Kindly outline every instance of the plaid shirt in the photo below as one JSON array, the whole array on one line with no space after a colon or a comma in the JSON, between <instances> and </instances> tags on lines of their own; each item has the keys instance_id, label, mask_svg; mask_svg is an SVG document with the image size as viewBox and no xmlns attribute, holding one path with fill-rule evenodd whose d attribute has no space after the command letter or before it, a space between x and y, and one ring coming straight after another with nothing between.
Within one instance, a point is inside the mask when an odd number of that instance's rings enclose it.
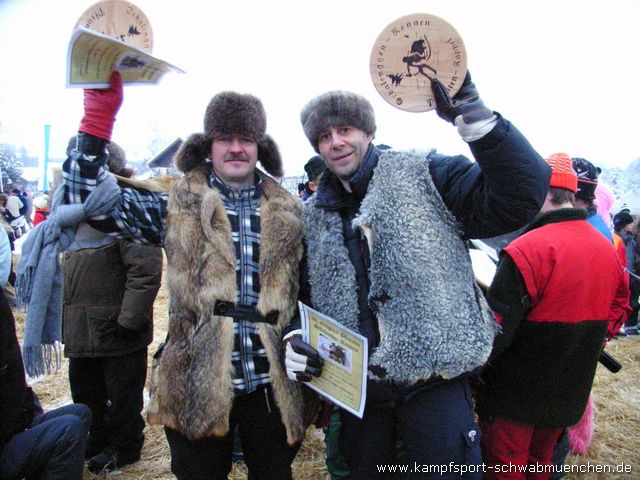
<instances>
[{"instance_id":1,"label":"plaid shirt","mask_svg":"<svg viewBox=\"0 0 640 480\"><path fill-rule=\"evenodd\" d=\"M210 185L219 190L229 219L236 253L236 303L251 306L257 305L260 291L260 281L258 267L260 248L260 199L262 191L261 178L256 175L256 184L240 191L224 184L212 171L209 180ZM165 237L168 194L122 187L120 201L113 211L106 215L92 218L89 222L94 228L119 238L129 238L135 242L161 246ZM270 383L269 366L264 347L257 333L256 325L249 320L234 320L234 347L232 356L234 392L238 395L253 392L261 385ZM64 164L63 171L65 202L70 203L81 203L107 175L107 170L104 166L104 158L80 154L74 151Z\"/></svg>"}]
</instances>

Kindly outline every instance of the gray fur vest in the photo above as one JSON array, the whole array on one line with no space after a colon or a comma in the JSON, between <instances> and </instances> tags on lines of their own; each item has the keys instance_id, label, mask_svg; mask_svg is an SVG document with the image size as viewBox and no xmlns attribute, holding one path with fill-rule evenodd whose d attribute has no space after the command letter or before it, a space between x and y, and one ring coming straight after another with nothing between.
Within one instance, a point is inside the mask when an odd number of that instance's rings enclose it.
<instances>
[{"instance_id":1,"label":"gray fur vest","mask_svg":"<svg viewBox=\"0 0 640 480\"><path fill-rule=\"evenodd\" d=\"M233 318L212 315L216 300L234 301L236 288L236 257L229 221L219 192L208 185L206 171L196 168L178 180L170 192L168 225L165 245L168 261L167 275L170 300L168 341L152 374L148 417L151 424L161 424L176 430L192 440L212 435L223 436L229 431L229 416L234 396L232 381L232 354L234 343ZM297 383L288 380L281 358L281 331L290 321L297 307L299 263L302 256L302 230L300 202L272 180L264 175L260 217L261 227L261 244L259 264L261 288L257 309L263 316L274 310L280 311L277 324L258 323L258 331L270 365L270 374L274 395L290 444L301 441L310 418L304 419L304 398L310 390L303 391Z\"/></svg>"},{"instance_id":2,"label":"gray fur vest","mask_svg":"<svg viewBox=\"0 0 640 480\"><path fill-rule=\"evenodd\" d=\"M475 284L470 257L458 231L455 219L445 205L432 180L424 154L417 152L383 151L354 224L360 228L369 243L371 257L369 301L375 304L381 340L368 362L385 370L385 379L404 384L410 384L437 376L447 379L469 372L484 364L490 353L497 326L479 287ZM308 258L312 300L315 308L354 330L358 331L358 308L355 273L344 242L342 223L339 213L315 208L313 196L305 205L303 215L305 234L308 245Z\"/></svg>"}]
</instances>

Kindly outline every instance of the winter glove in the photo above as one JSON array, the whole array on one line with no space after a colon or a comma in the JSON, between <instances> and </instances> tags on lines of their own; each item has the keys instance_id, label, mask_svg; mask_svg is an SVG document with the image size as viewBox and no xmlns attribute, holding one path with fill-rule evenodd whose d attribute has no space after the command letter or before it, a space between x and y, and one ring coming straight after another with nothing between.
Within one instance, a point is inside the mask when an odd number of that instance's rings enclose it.
<instances>
[{"instance_id":1,"label":"winter glove","mask_svg":"<svg viewBox=\"0 0 640 480\"><path fill-rule=\"evenodd\" d=\"M308 382L312 380L312 376L320 377L322 373L322 369L324 361L320 356L318 351L302 340L301 330L295 330L284 336L285 348L285 365L288 378L294 381L304 382Z\"/></svg>"},{"instance_id":2,"label":"winter glove","mask_svg":"<svg viewBox=\"0 0 640 480\"><path fill-rule=\"evenodd\" d=\"M123 94L122 81L119 71L112 72L109 81L111 86L107 89L84 89L84 115L80 124L79 131L86 133L109 142L111 139L111 135L116 115L123 101Z\"/></svg>"},{"instance_id":3,"label":"winter glove","mask_svg":"<svg viewBox=\"0 0 640 480\"><path fill-rule=\"evenodd\" d=\"M461 87L454 97L450 98L446 89L442 83L435 77L431 79L431 84L436 104L436 110L439 117L455 125L455 118L461 115L464 123L469 124L488 119L493 116L493 112L486 107L481 99L468 71L467 72Z\"/></svg>"},{"instance_id":4,"label":"winter glove","mask_svg":"<svg viewBox=\"0 0 640 480\"><path fill-rule=\"evenodd\" d=\"M137 330L132 330L128 328L124 327L118 323L110 324L105 327L98 332L98 338L102 340L106 338L111 337L126 341L135 341L139 339L143 331Z\"/></svg>"}]
</instances>

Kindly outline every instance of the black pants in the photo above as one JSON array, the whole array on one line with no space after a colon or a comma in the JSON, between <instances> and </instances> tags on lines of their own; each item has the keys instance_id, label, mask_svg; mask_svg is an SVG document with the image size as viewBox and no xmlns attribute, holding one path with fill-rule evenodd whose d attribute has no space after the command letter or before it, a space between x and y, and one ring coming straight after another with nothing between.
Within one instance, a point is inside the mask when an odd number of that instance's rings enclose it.
<instances>
[{"instance_id":1,"label":"black pants","mask_svg":"<svg viewBox=\"0 0 640 480\"><path fill-rule=\"evenodd\" d=\"M233 433L237 424L246 463L249 471L248 480L291 480L291 465L300 445L288 447L285 429L270 388L235 397L230 417L230 432L224 437L206 437L192 442L175 430L164 428L171 451L171 470L179 480L226 480L231 470L232 460Z\"/></svg>"},{"instance_id":2,"label":"black pants","mask_svg":"<svg viewBox=\"0 0 640 480\"><path fill-rule=\"evenodd\" d=\"M470 387L466 378L444 381L434 386L417 390L411 395L405 394L401 388L369 381L364 418L360 419L343 410L341 420L340 448L348 464L352 480L368 480L374 478L397 478L385 468L399 466L407 467L411 478L438 479L480 479L482 459L480 440L481 432L474 420L474 404ZM445 473L429 471L429 466L446 465L467 466L465 474L449 470ZM401 439L405 453L404 464L397 457L397 436Z\"/></svg>"},{"instance_id":3,"label":"black pants","mask_svg":"<svg viewBox=\"0 0 640 480\"><path fill-rule=\"evenodd\" d=\"M630 279L630 304L632 311L629 315L625 323L625 326L630 327L637 327L639 318L638 318L640 307L638 300L640 293L640 282L634 279Z\"/></svg>"},{"instance_id":4,"label":"black pants","mask_svg":"<svg viewBox=\"0 0 640 480\"><path fill-rule=\"evenodd\" d=\"M567 427L565 428L556 445L554 448L553 455L551 460L554 466L554 471L549 478L552 480L560 480L566 476L562 470L570 450L570 441Z\"/></svg>"},{"instance_id":5,"label":"black pants","mask_svg":"<svg viewBox=\"0 0 640 480\"><path fill-rule=\"evenodd\" d=\"M71 391L74 402L83 403L91 409L93 417L87 450L97 453L108 447L114 449L121 458L138 460L144 441L143 431L145 423L141 414L143 407L143 391L146 379L147 367L147 348L135 352L115 357L95 358L69 358L69 378Z\"/></svg>"}]
</instances>

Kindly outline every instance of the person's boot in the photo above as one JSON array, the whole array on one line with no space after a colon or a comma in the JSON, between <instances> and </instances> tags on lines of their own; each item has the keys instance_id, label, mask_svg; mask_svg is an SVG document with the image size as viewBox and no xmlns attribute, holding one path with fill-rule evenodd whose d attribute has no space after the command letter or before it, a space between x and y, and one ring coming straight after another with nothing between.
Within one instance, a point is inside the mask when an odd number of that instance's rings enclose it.
<instances>
[{"instance_id":1,"label":"person's boot","mask_svg":"<svg viewBox=\"0 0 640 480\"><path fill-rule=\"evenodd\" d=\"M117 452L112 448L107 448L90 459L87 465L88 470L92 473L110 472L130 464L137 462L140 458L140 454L132 455L127 455Z\"/></svg>"},{"instance_id":2,"label":"person's boot","mask_svg":"<svg viewBox=\"0 0 640 480\"><path fill-rule=\"evenodd\" d=\"M90 434L86 442L85 453L85 460L89 460L98 454L102 452L106 445L102 442L96 441Z\"/></svg>"}]
</instances>

